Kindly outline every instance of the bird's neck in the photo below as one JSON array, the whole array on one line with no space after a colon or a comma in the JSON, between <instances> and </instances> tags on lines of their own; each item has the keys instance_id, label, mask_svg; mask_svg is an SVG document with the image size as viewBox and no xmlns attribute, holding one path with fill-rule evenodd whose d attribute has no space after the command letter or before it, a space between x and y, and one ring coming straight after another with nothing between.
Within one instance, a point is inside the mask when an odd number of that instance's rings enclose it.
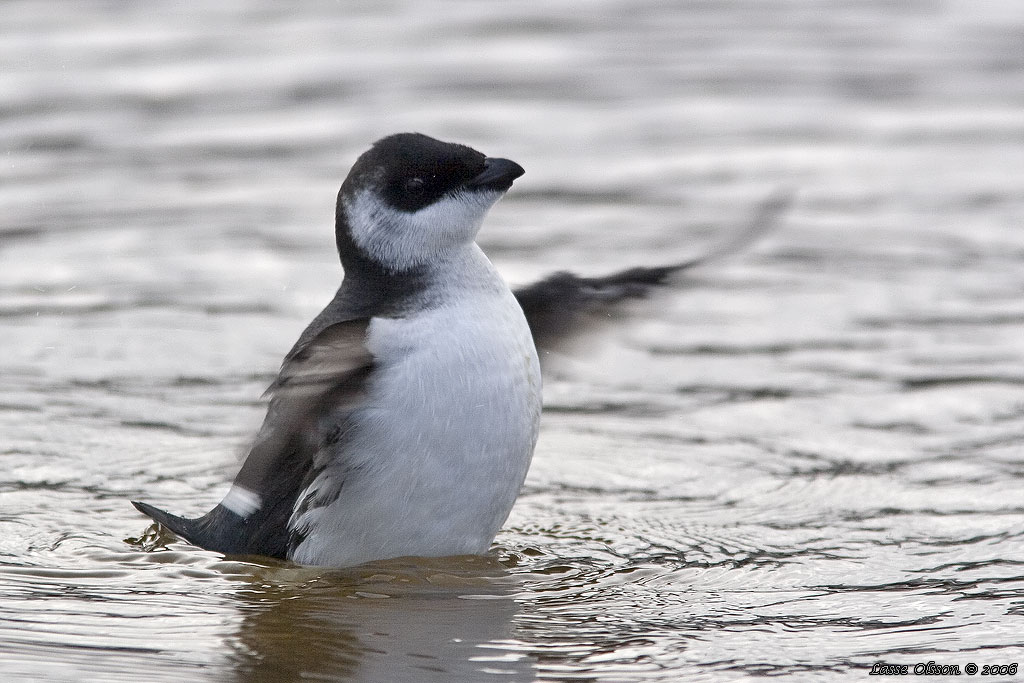
<instances>
[{"instance_id":1,"label":"bird's neck","mask_svg":"<svg viewBox=\"0 0 1024 683\"><path fill-rule=\"evenodd\" d=\"M467 243L440 253L428 263L405 271L390 271L375 263L359 256L343 258L345 277L338 295L353 310L364 311L371 315L399 315L407 308L449 302L475 292L488 291L498 292L507 287L489 260L475 243Z\"/></svg>"}]
</instances>

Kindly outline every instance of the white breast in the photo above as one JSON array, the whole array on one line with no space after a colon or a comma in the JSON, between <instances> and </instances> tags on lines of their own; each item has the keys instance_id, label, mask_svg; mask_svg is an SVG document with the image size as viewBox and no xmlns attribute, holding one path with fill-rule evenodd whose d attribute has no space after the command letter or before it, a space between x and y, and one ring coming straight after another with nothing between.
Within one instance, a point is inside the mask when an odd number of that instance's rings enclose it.
<instances>
[{"instance_id":1,"label":"white breast","mask_svg":"<svg viewBox=\"0 0 1024 683\"><path fill-rule=\"evenodd\" d=\"M291 558L300 563L342 566L404 555L437 556L485 552L509 513L527 472L537 438L541 404L541 379L533 339L518 303L475 245L466 263L461 263L435 305L407 317L372 320L367 343L377 366L364 407L357 410L352 431L332 459L332 464L299 499L341 486L335 501L303 513L292 525L309 531Z\"/></svg>"}]
</instances>

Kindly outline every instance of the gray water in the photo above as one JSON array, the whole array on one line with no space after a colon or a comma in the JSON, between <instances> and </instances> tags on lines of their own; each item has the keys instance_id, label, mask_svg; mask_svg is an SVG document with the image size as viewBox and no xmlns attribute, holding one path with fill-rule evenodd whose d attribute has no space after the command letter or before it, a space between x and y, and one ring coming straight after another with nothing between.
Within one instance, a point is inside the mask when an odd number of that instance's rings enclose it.
<instances>
[{"instance_id":1,"label":"gray water","mask_svg":"<svg viewBox=\"0 0 1024 683\"><path fill-rule=\"evenodd\" d=\"M23 0L0 7L0 675L4 680L733 681L782 674L796 680L864 680L873 663L1006 664L1024 661L1024 15L1018 2L611 1L114 3ZM490 216L479 241L510 281L521 284L560 268L590 274L698 255L745 220L758 200L782 187L796 199L777 230L744 253L706 267L563 361L546 379L546 413L534 464L519 502L488 557L392 562L342 572L221 556L156 536L127 500L141 497L182 513L202 513L220 499L263 412L260 396L299 331L331 296L340 278L332 237L333 197L350 164L376 137L415 129L519 161L528 172Z\"/></svg>"}]
</instances>

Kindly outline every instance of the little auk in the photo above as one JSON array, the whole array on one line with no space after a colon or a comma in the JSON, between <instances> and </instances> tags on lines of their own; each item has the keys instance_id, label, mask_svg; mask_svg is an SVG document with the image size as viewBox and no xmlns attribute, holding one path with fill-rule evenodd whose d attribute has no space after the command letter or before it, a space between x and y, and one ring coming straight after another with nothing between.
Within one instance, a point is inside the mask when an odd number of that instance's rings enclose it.
<instances>
[{"instance_id":1,"label":"little auk","mask_svg":"<svg viewBox=\"0 0 1024 683\"><path fill-rule=\"evenodd\" d=\"M336 207L336 242L345 276L334 298L301 334L267 392L270 398L266 417L234 482L221 502L204 516L189 520L137 501L135 507L189 543L226 554L259 554L304 564L341 567L403 556L442 556L484 553L507 518L525 478L538 436L542 385L538 353L557 348L620 303L642 297L677 273L744 245L770 226L789 199L781 194L767 200L750 227L726 245L702 257L664 267L629 269L600 278L558 273L513 293L474 241L486 213L525 171L518 163L414 132L385 136L359 157L339 190Z\"/></svg>"}]
</instances>

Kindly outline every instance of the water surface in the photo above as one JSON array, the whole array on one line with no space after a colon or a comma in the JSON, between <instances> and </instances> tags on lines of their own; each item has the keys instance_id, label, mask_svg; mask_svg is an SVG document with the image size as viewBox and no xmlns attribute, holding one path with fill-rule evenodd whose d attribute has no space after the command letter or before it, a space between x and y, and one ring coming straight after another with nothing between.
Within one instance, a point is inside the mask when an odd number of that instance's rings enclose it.
<instances>
[{"instance_id":1,"label":"water surface","mask_svg":"<svg viewBox=\"0 0 1024 683\"><path fill-rule=\"evenodd\" d=\"M873 662L1024 663L1024 51L1024 18L1014 2L685 2L367 3L65 4L6 2L0 20L0 541L0 672L5 680L724 681L779 674L802 680L863 680ZM515 159L528 171L486 223L480 243L513 283L562 268L589 273L692 256L741 223L758 200L781 186L795 189L797 200L778 231L740 256L706 267L562 364L547 379L543 433L525 490L489 557L384 563L348 571L319 570L209 553L154 537L127 500L142 497L183 513L202 513L222 496L264 408L259 397L302 327L331 296L340 279L330 222L335 193L351 162L374 138L413 129Z\"/></svg>"}]
</instances>

